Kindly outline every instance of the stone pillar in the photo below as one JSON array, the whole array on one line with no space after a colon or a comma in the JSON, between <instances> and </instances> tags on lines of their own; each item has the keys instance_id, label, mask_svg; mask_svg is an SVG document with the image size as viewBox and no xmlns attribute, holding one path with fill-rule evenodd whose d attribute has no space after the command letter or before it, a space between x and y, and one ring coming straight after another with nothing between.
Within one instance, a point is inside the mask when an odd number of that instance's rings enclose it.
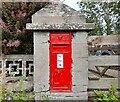
<instances>
[{"instance_id":1,"label":"stone pillar","mask_svg":"<svg viewBox=\"0 0 120 102\"><path fill-rule=\"evenodd\" d=\"M78 94L78 99L81 100L87 100L87 95L88 79L88 60L87 62L88 57L88 53L87 40L87 32L77 32L72 34L74 35L73 38L72 42L73 62L73 66L72 70L73 74L72 73L73 77L73 92L76 94Z\"/></svg>"},{"instance_id":2,"label":"stone pillar","mask_svg":"<svg viewBox=\"0 0 120 102\"><path fill-rule=\"evenodd\" d=\"M49 36L49 32L34 32L34 64L35 68L34 75L34 86L37 86L35 87L34 88L35 92L37 92L48 91L49 89L49 42L48 44Z\"/></svg>"},{"instance_id":3,"label":"stone pillar","mask_svg":"<svg viewBox=\"0 0 120 102\"><path fill-rule=\"evenodd\" d=\"M39 32L34 32L34 68L35 66L34 75L34 88L35 96L35 100L44 100L44 96L41 94L45 92L45 93L49 91L49 41L48 43L49 37L49 32L45 32L37 31Z\"/></svg>"},{"instance_id":4,"label":"stone pillar","mask_svg":"<svg viewBox=\"0 0 120 102\"><path fill-rule=\"evenodd\" d=\"M94 24L88 23L86 23L85 17L78 12L71 8L66 5L62 4L51 4L53 5L49 5L35 13L32 17L32 23L26 25L26 28L32 30L34 30L34 62L35 66L34 79L34 90L36 94L35 100L45 100L47 99L52 100L86 100L87 102L88 97L87 93L88 83L88 54L87 39L88 31L90 31L94 28ZM72 79L72 92L50 92L50 86L49 82L50 78L49 73L50 73L49 64L49 35L51 31L59 31L57 32L63 31L72 32Z\"/></svg>"}]
</instances>

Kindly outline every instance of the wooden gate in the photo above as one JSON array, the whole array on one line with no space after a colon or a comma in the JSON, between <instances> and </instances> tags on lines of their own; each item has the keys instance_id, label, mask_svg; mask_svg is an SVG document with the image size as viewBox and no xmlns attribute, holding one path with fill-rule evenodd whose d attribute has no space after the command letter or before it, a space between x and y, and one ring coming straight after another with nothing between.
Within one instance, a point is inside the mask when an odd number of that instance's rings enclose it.
<instances>
[{"instance_id":1,"label":"wooden gate","mask_svg":"<svg viewBox=\"0 0 120 102\"><path fill-rule=\"evenodd\" d=\"M88 77L89 80L88 85L88 93L89 97L93 97L95 95L93 91L93 90L100 89L106 91L108 91L108 88L112 85L117 88L117 90L119 90L120 88L120 56L120 36L118 35L110 35L108 36L90 36L88 39L89 56L88 59L89 66L88 71L89 72ZM102 52L105 52L111 53L107 55L103 54L102 56ZM117 93L118 95L119 91ZM99 51L99 55L98 53Z\"/></svg>"}]
</instances>

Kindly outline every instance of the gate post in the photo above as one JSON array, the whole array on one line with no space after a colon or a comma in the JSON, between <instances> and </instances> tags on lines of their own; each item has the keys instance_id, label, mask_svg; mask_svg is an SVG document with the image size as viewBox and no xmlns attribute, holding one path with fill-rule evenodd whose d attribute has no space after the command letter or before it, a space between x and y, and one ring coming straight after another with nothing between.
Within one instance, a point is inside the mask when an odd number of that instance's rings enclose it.
<instances>
[{"instance_id":1,"label":"gate post","mask_svg":"<svg viewBox=\"0 0 120 102\"><path fill-rule=\"evenodd\" d=\"M32 16L32 23L30 23L26 24L26 28L34 31L34 62L35 66L34 73L34 90L36 95L35 99L38 100L43 100L47 98L47 99L52 100L86 100L87 102L88 97L87 93L88 83L88 52L87 39L88 31L90 31L94 28L94 24L90 23L86 23L85 17L82 15L77 11L64 4L50 4L48 5L37 12ZM72 54L71 62L72 68L71 73L72 75L72 79L70 79L72 83L72 88L70 92L65 91L61 92L56 91L51 93L50 88L50 55L50 49L49 51L50 43L50 33L52 32L62 32L63 34L66 32L72 32L72 44L71 42ZM57 60L54 64L54 66L57 66ZM65 59L63 58L62 58L64 63ZM62 85L58 88L63 87Z\"/></svg>"}]
</instances>

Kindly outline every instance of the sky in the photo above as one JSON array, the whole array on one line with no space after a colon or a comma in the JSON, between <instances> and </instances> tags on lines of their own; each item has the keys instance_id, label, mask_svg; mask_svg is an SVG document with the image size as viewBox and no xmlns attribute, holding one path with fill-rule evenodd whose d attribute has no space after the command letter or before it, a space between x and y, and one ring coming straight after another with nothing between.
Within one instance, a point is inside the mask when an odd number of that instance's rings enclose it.
<instances>
[{"instance_id":1,"label":"sky","mask_svg":"<svg viewBox=\"0 0 120 102\"><path fill-rule=\"evenodd\" d=\"M79 10L79 8L78 4L75 4L79 1L81 0L65 0L64 3L65 4L75 9L75 10Z\"/></svg>"}]
</instances>

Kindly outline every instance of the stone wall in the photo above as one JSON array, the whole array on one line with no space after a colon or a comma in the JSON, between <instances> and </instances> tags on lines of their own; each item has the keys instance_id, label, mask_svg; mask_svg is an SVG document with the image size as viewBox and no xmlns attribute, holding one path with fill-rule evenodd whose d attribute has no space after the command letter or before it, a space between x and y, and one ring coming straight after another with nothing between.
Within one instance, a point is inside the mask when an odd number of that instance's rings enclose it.
<instances>
[{"instance_id":1,"label":"stone wall","mask_svg":"<svg viewBox=\"0 0 120 102\"><path fill-rule=\"evenodd\" d=\"M0 87L3 83L3 76L5 73L4 79L4 83L5 85L7 90L12 91L18 91L20 90L19 85L19 81L21 76L24 76L23 87L24 85L23 90L29 91L33 90L33 74L34 70L33 59L33 55L7 55L5 56L0 58Z\"/></svg>"}]
</instances>

